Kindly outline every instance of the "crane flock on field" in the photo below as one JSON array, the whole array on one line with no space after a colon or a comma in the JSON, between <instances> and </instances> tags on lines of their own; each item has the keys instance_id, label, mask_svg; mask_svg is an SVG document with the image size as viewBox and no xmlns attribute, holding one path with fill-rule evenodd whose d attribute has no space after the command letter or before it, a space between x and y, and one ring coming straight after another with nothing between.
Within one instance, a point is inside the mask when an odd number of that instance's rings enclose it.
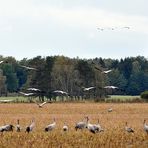
<instances>
[{"instance_id":1,"label":"crane flock on field","mask_svg":"<svg viewBox=\"0 0 148 148\"><path fill-rule=\"evenodd\" d=\"M74 128L77 132L77 130L81 130L81 131L86 129L90 132L94 134L107 131L108 130L104 130L104 128L100 125L99 120L98 118L98 122L94 124L92 123L90 123L90 118L87 116L85 116L83 120L79 122L78 122L73 126L73 130ZM5 132L14 131L14 127L16 132L20 132L23 131L29 133L33 131L34 131L36 124L35 125L35 120L34 117L31 121L31 123L26 127L22 128L19 122L19 118L17 121L17 124L15 126L11 124L7 124L2 126L0 126L0 131L1 133ZM43 130L42 131L46 132L50 132L56 129L57 125L56 120L57 119L53 118L53 122L45 126ZM128 133L134 133L135 131L132 127L128 126L128 124L129 123L125 122L124 131ZM143 126L143 130L148 136L148 124L146 124L146 119L144 119ZM69 131L69 127L65 122L61 128L62 131L67 132Z\"/></svg>"},{"instance_id":2,"label":"crane flock on field","mask_svg":"<svg viewBox=\"0 0 148 148\"><path fill-rule=\"evenodd\" d=\"M98 122L95 124L90 123L90 118L87 116L85 116L83 120L79 122L76 123L73 127L76 131L79 130L87 129L90 132L94 134L96 133L103 132L105 131L100 124L98 118ZM16 126L15 126L11 124L7 124L2 126L0 126L0 131L1 133L11 131L13 131L15 127L17 133L18 132L24 131L22 130L25 129L25 132L29 133L33 131L35 127L35 119L33 118L28 126L24 128L21 127L19 118L17 121ZM21 91L19 93L27 97L35 95L38 92L42 92L40 89L36 88L28 88L27 91L31 91L30 93L26 93ZM48 124L45 126L43 131L48 132L53 131L56 127L57 126L56 119L54 118L52 123ZM94 68L104 74L107 74L113 71L111 70L113 69L103 70L98 67L97 67L95 63L92 64L95 64ZM124 130L129 133L134 133L134 129L128 125L127 121L125 124L125 128ZM55 90L51 93L58 95L68 95L68 93L62 90ZM96 89L96 87L95 86L91 86L89 87L83 87L83 90L84 92ZM143 123L143 127L144 131L148 134L148 124L146 124L146 120L144 119ZM37 71L37 69L33 67L23 66L25 65L21 65L19 66L27 70L33 70ZM62 130L66 132L67 131L69 131L69 127L65 122L63 126L61 129ZM120 89L116 86L115 86L109 85L111 86L104 86L103 89ZM49 102L44 102L42 103L35 103L37 104L39 108L41 108L46 104ZM97 29L102 31L107 29L112 30L119 29L117 28L99 28ZM107 109L108 113L112 112L113 111L113 107L111 105L111 107ZM130 29L130 27L124 27L121 29ZM0 64L4 63L4 61L0 61Z\"/></svg>"}]
</instances>

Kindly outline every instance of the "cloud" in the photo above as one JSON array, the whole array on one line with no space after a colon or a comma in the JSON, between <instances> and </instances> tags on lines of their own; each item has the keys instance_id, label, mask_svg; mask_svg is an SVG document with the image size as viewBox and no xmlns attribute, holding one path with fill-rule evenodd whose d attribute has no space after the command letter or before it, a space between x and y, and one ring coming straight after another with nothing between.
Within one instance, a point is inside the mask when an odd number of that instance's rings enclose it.
<instances>
[{"instance_id":1,"label":"cloud","mask_svg":"<svg viewBox=\"0 0 148 148\"><path fill-rule=\"evenodd\" d=\"M11 1L9 0L5 0L7 1L0 2L0 18L7 17L5 18L10 19L10 23L13 19L23 19L27 21L28 21L28 19L33 22L33 21L37 21L39 23L43 23L49 20L62 25L73 28L81 28L88 29L100 27L116 27L129 26L131 27L133 31L135 31L143 33L148 33L148 27L147 29L148 22L148 18L144 16L133 15L129 15L121 13L116 13L110 10L111 11L101 8L96 8L96 6L92 7L93 6L87 6L83 7L81 4L79 7L68 8L52 5L35 5L35 3L32 3L28 0L24 1L16 0Z\"/></svg>"},{"instance_id":2,"label":"cloud","mask_svg":"<svg viewBox=\"0 0 148 148\"><path fill-rule=\"evenodd\" d=\"M0 1L0 49L8 50L8 53L13 55L22 54L17 52L9 52L9 50L20 50L29 51L20 56L26 56L32 54L32 55L45 53L58 54L63 54L67 56L81 56L85 57L98 56L112 56L120 56L130 53L126 50L132 51L130 54L139 53L139 49L143 49L145 50L148 46L147 40L148 30L148 20L147 15L142 15L142 13L138 13L143 9L138 7L138 2L136 1L136 8L131 10L135 5L130 0L127 10L127 0L124 2L120 2L116 0L112 0L108 2L92 0L78 0L74 1L64 0L54 0L42 0L44 1L36 0L6 0L4 1ZM101 31L97 30L98 27L104 27L102 28L113 27L121 28L128 25L131 29L123 29ZM124 50L124 54L121 55L119 49ZM47 52L46 53L44 49L53 49ZM33 51L33 49L38 49L38 51ZM108 49L112 50L112 52L108 52ZM134 48L136 52L133 52Z\"/></svg>"},{"instance_id":3,"label":"cloud","mask_svg":"<svg viewBox=\"0 0 148 148\"><path fill-rule=\"evenodd\" d=\"M36 5L28 0L24 1L17 0L9 1L11 0L6 0L1 2L0 3L0 15L1 17L14 18L21 18L25 19L29 18L33 20L35 20L39 22L48 20L49 19L58 23L64 24L65 26L82 27L86 28L91 27L95 27L99 26L102 27L119 26L130 25L140 31L140 27L141 28L147 29L146 28L148 21L147 17L134 15L129 15L122 13L116 13L110 10L107 10L102 8L98 8L95 6L86 6L84 7L81 5L78 7L69 8L61 7L58 5Z\"/></svg>"},{"instance_id":4,"label":"cloud","mask_svg":"<svg viewBox=\"0 0 148 148\"><path fill-rule=\"evenodd\" d=\"M13 29L12 25L4 25L0 24L0 32L11 32Z\"/></svg>"}]
</instances>

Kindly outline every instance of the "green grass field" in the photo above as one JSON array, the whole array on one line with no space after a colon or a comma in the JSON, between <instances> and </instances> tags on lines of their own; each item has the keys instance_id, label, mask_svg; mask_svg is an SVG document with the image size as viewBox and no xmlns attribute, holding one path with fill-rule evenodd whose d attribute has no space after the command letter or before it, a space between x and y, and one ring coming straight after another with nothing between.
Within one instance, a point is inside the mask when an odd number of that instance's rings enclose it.
<instances>
[{"instance_id":1,"label":"green grass field","mask_svg":"<svg viewBox=\"0 0 148 148\"><path fill-rule=\"evenodd\" d=\"M12 100L14 102L28 102L29 101L28 97L18 96L14 97L0 97L0 100Z\"/></svg>"},{"instance_id":2,"label":"green grass field","mask_svg":"<svg viewBox=\"0 0 148 148\"><path fill-rule=\"evenodd\" d=\"M107 99L114 100L118 100L125 101L125 102L130 100L141 99L141 97L139 96L126 96L122 95L124 96L120 95L111 95L113 96L109 96L111 97Z\"/></svg>"},{"instance_id":3,"label":"green grass field","mask_svg":"<svg viewBox=\"0 0 148 148\"><path fill-rule=\"evenodd\" d=\"M133 101L137 99L141 100L140 96L127 96L115 95L111 95L113 96L108 96L110 97L105 99L107 103L108 102L113 102L111 101L115 102L113 101L121 102L119 101L124 102ZM13 97L0 97L0 100L12 100L14 102L19 102L17 103L26 102L30 102L30 99L31 98L20 96L17 96ZM40 100L38 99L40 98L32 98L31 100L36 101Z\"/></svg>"}]
</instances>

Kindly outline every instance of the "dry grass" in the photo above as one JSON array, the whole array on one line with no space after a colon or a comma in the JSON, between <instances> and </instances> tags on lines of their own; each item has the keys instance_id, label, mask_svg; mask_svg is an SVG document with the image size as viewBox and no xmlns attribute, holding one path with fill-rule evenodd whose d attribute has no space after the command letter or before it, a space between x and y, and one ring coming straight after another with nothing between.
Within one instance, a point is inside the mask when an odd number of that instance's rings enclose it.
<instances>
[{"instance_id":1,"label":"dry grass","mask_svg":"<svg viewBox=\"0 0 148 148\"><path fill-rule=\"evenodd\" d=\"M17 119L20 119L20 123L23 128L22 132L18 133L14 131L15 132L10 132L0 135L0 147L12 148L15 147L32 148L61 147L66 148L75 147L93 148L104 147L128 147L126 148L135 147L141 147L143 148L148 147L148 136L143 130L143 119L146 118L148 119L148 104L144 103L138 104L127 104L129 103L124 104L90 103L65 103L47 104L42 108L38 108L37 104L17 104L0 104L0 125L8 123L15 125ZM100 123L105 130L104 132L95 134L95 135L86 130L80 131L75 131L74 127L76 122L81 121L84 115L88 115L90 118L92 123L96 123L98 118L100 119ZM44 132L44 127L50 123L54 117L56 118L57 126L55 130L51 132L47 133ZM30 122L31 118L35 118L36 126L33 132L29 134L25 133L25 128ZM128 121L128 123L134 130L135 128L135 133L126 133L124 130L125 122ZM70 129L67 133L62 132L62 128L64 121L68 124ZM113 108L113 112L109 113L108 114L107 110L111 105Z\"/></svg>"}]
</instances>

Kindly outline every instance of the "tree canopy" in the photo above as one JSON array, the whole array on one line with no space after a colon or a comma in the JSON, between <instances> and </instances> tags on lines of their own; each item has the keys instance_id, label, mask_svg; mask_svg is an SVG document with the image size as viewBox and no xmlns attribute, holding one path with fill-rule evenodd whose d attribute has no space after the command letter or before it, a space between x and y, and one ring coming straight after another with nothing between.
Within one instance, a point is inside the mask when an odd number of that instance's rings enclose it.
<instances>
[{"instance_id":1,"label":"tree canopy","mask_svg":"<svg viewBox=\"0 0 148 148\"><path fill-rule=\"evenodd\" d=\"M92 97L99 98L107 94L105 89L104 91L104 86L117 86L121 91L109 91L109 93L116 94L138 95L142 92L148 89L148 60L144 57L140 56L136 57L128 57L124 59L119 60L115 59L101 59L103 58L88 59L70 58L63 56L50 56L44 57L38 56L31 59L23 59L19 61L12 57L6 57L0 56L0 60L5 62L0 64L0 82L1 80L0 89L0 93L11 92L15 92L22 89L26 89L30 87L37 88L45 92L44 94L51 99L53 90L62 90L66 92L71 96L88 98ZM82 90L86 87L91 87L92 85L96 89L85 92ZM107 74L105 74L102 72L109 69L113 70ZM30 70L21 66L32 67L36 70ZM98 70L95 68L98 67Z\"/></svg>"}]
</instances>

